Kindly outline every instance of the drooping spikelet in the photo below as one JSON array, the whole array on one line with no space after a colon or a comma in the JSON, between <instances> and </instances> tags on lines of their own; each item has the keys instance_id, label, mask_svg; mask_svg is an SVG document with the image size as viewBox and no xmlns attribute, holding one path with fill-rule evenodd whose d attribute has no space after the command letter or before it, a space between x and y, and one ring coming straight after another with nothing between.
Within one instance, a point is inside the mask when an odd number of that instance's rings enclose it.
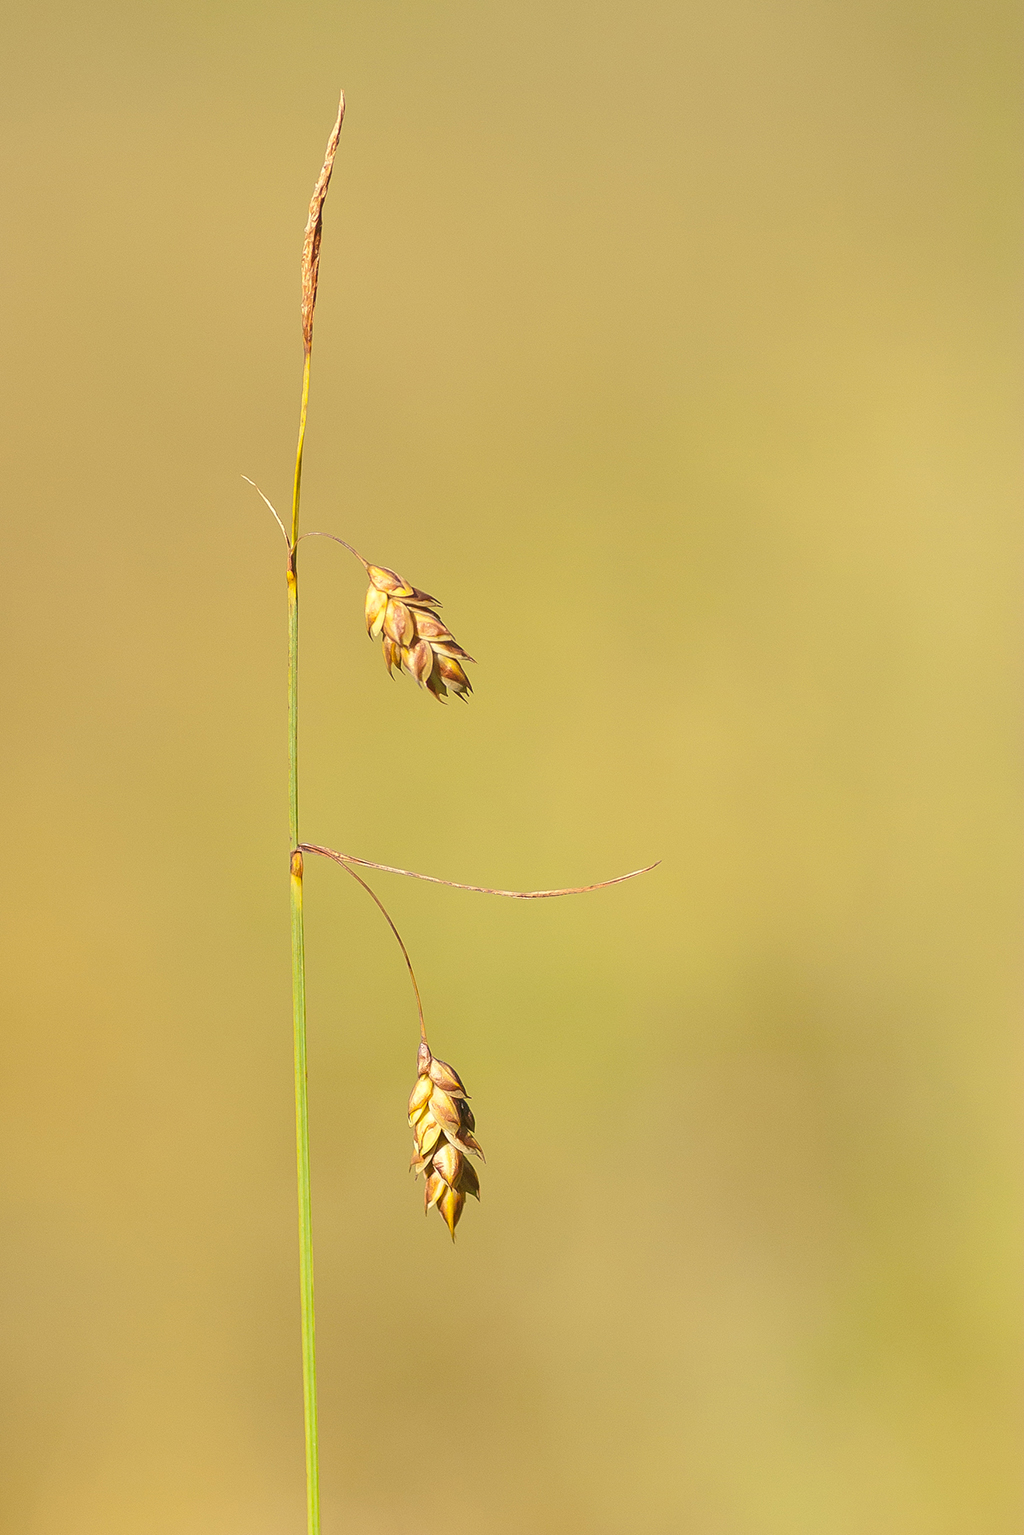
<instances>
[{"instance_id":1,"label":"drooping spikelet","mask_svg":"<svg viewBox=\"0 0 1024 1535\"><path fill-rule=\"evenodd\" d=\"M462 662L474 660L455 640L435 610L440 604L437 599L414 587L390 569L365 564L370 583L365 603L367 628L372 638L381 638L384 657L390 674L396 668L408 674L440 701L450 690L463 700L472 690Z\"/></svg>"},{"instance_id":2,"label":"drooping spikelet","mask_svg":"<svg viewBox=\"0 0 1024 1535\"><path fill-rule=\"evenodd\" d=\"M467 1193L480 1198L480 1187L477 1172L468 1159L469 1152L483 1158L483 1153L473 1134L475 1120L467 1101L463 1083L451 1066L433 1057L425 1042L420 1044L417 1062L418 1077L409 1101L409 1121L413 1130L414 1150L411 1166L417 1174L425 1174L425 1211L433 1205L438 1208L454 1240L456 1226L460 1218Z\"/></svg>"}]
</instances>

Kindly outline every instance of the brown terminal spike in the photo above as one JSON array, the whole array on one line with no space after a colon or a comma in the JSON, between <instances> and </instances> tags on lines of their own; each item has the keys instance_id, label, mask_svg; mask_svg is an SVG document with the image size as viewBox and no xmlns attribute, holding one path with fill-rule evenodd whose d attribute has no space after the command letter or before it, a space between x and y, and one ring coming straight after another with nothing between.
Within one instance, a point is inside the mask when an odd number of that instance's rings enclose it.
<instances>
[{"instance_id":1,"label":"brown terminal spike","mask_svg":"<svg viewBox=\"0 0 1024 1535\"><path fill-rule=\"evenodd\" d=\"M323 209L323 205L328 191L345 112L345 100L343 92L340 98L337 118L328 141L323 165L312 196L304 238L301 262L301 318L305 354L308 359L312 347L313 323L317 292Z\"/></svg>"}]
</instances>

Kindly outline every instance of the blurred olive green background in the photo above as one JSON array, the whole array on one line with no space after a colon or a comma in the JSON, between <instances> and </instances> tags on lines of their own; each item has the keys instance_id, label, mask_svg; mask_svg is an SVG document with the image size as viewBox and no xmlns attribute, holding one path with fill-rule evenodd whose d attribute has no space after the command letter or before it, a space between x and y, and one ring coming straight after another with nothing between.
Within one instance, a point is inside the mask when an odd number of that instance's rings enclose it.
<instances>
[{"instance_id":1,"label":"blurred olive green background","mask_svg":"<svg viewBox=\"0 0 1024 1535\"><path fill-rule=\"evenodd\" d=\"M1017 424L1016 6L679 0L77 4L42 2L4 22L5 965L2 1082L2 1530L24 1535L291 1535L303 1526L285 836L284 593L280 536L241 473L287 503L300 378L297 254L340 83L350 108L326 215L306 475L305 526L333 529L442 597L455 632L479 659L471 707L442 709L386 672L361 630L362 572L334 545L303 546L303 828L306 838L457 879L525 888L595 880L661 857L644 881L570 902L510 903L377 877L418 963L435 1047L468 1077L489 1162L455 1250L406 1173L416 1022L401 961L380 916L336 867L307 875L313 1141L326 1535L1017 1535L1020 1251L1016 748Z\"/></svg>"}]
</instances>

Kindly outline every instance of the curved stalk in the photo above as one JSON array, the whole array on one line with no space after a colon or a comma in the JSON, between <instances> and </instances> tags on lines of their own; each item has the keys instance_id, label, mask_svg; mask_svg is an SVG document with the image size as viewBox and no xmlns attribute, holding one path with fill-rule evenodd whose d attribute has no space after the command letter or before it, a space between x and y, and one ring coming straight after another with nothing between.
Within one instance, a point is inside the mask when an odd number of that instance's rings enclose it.
<instances>
[{"instance_id":1,"label":"curved stalk","mask_svg":"<svg viewBox=\"0 0 1024 1535\"><path fill-rule=\"evenodd\" d=\"M364 569L369 570L369 563L350 543L336 535L330 533L317 531L309 531L301 535L302 538L326 538L337 543L353 554L356 559L363 565Z\"/></svg>"},{"instance_id":2,"label":"curved stalk","mask_svg":"<svg viewBox=\"0 0 1024 1535\"><path fill-rule=\"evenodd\" d=\"M347 863L339 860L344 868L369 895L383 915L399 945L409 972L418 1010L421 1040L426 1044L426 1035L424 1013L421 995L410 956L405 944L395 923L382 902L373 890Z\"/></svg>"}]
</instances>

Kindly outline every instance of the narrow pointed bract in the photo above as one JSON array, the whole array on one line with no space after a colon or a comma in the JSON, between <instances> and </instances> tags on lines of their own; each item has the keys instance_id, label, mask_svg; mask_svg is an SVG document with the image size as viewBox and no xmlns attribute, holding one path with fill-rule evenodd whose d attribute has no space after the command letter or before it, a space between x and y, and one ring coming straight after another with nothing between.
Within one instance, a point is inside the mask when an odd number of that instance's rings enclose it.
<instances>
[{"instance_id":1,"label":"narrow pointed bract","mask_svg":"<svg viewBox=\"0 0 1024 1535\"><path fill-rule=\"evenodd\" d=\"M409 1122L413 1130L414 1150L411 1165L416 1174L425 1176L425 1209L438 1208L453 1238L468 1194L480 1199L479 1175L468 1160L467 1152L482 1158L482 1152L472 1133L475 1123L461 1078L450 1065L433 1057L427 1044L421 1043L417 1063L418 1076L409 1101Z\"/></svg>"},{"instance_id":2,"label":"narrow pointed bract","mask_svg":"<svg viewBox=\"0 0 1024 1535\"><path fill-rule=\"evenodd\" d=\"M441 606L437 599L413 586L394 571L364 562L370 582L365 605L367 630L372 638L381 640L384 657L390 675L395 669L403 671L440 701L452 693L466 701L472 688L462 664L474 660L456 641L436 610Z\"/></svg>"}]
</instances>

